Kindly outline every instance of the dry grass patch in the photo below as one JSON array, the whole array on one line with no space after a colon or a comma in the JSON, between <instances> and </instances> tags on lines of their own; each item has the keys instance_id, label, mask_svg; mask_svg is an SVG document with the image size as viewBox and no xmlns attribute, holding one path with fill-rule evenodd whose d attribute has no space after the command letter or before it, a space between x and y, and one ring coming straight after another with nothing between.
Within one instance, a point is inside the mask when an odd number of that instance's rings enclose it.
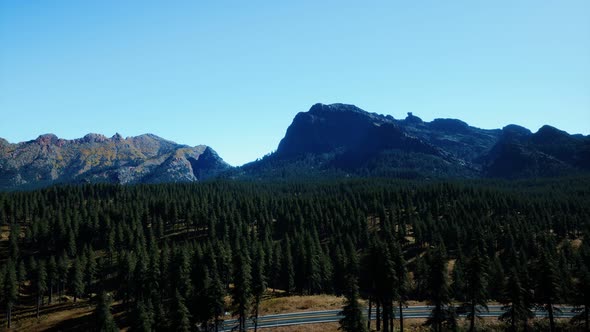
<instances>
[{"instance_id":1,"label":"dry grass patch","mask_svg":"<svg viewBox=\"0 0 590 332\"><path fill-rule=\"evenodd\" d=\"M27 313L17 312L13 317L14 331L42 331L54 329L66 321L80 319L85 316L92 314L95 308L85 300L81 300L75 304L71 302L65 303L57 303L50 305L43 306L41 309L41 315L38 321L36 317L34 309L27 310ZM5 324L4 320L2 323Z\"/></svg>"},{"instance_id":2,"label":"dry grass patch","mask_svg":"<svg viewBox=\"0 0 590 332\"><path fill-rule=\"evenodd\" d=\"M10 232L9 226L5 225L1 226L0 227L0 241L8 241L9 236Z\"/></svg>"},{"instance_id":3,"label":"dry grass patch","mask_svg":"<svg viewBox=\"0 0 590 332\"><path fill-rule=\"evenodd\" d=\"M329 310L336 309L342 309L344 298L331 295L311 295L309 296L296 296L276 297L265 300L261 303L260 312L261 315L285 313L303 311Z\"/></svg>"},{"instance_id":4,"label":"dry grass patch","mask_svg":"<svg viewBox=\"0 0 590 332\"><path fill-rule=\"evenodd\" d=\"M268 332L298 332L302 331L309 332L338 332L339 324L337 323L323 323L319 324L309 324L289 326L273 328L266 328L261 331Z\"/></svg>"},{"instance_id":5,"label":"dry grass patch","mask_svg":"<svg viewBox=\"0 0 590 332\"><path fill-rule=\"evenodd\" d=\"M582 243L582 239L575 239L571 241L571 244L574 249L579 249L581 247Z\"/></svg>"}]
</instances>

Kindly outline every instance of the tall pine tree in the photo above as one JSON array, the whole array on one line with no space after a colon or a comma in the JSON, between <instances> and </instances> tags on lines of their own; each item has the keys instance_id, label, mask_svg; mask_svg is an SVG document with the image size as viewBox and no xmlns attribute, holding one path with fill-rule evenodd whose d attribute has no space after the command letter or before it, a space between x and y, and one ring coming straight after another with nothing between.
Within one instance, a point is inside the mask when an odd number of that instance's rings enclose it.
<instances>
[{"instance_id":1,"label":"tall pine tree","mask_svg":"<svg viewBox=\"0 0 590 332\"><path fill-rule=\"evenodd\" d=\"M345 291L345 305L339 314L343 316L340 320L340 330L347 332L362 332L367 331L363 315L363 307L358 303L359 297L358 282L356 277L352 274L347 275L347 283Z\"/></svg>"},{"instance_id":2,"label":"tall pine tree","mask_svg":"<svg viewBox=\"0 0 590 332\"><path fill-rule=\"evenodd\" d=\"M461 306L461 311L466 312L468 318L470 323L469 330L471 332L475 330L475 324L476 318L481 318L478 314L482 312L482 310L488 311L487 300L488 300L487 289L488 278L487 269L486 258L482 257L477 244L474 245L465 265L465 280L464 278L465 286L464 293L466 300Z\"/></svg>"}]
</instances>

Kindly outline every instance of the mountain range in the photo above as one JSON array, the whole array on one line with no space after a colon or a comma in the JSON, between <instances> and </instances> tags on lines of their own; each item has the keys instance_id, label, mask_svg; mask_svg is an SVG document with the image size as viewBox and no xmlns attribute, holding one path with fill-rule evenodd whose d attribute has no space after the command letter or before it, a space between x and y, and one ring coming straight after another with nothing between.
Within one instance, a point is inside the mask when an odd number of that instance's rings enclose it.
<instances>
[{"instance_id":1,"label":"mountain range","mask_svg":"<svg viewBox=\"0 0 590 332\"><path fill-rule=\"evenodd\" d=\"M150 134L124 138L118 134L110 138L97 134L89 134L80 139L68 140L59 138L52 134L44 134L34 140L15 144L11 144L0 138L0 189L33 188L59 183L92 183L101 182L127 184L142 183L191 182L206 179L230 168L210 147L203 145L192 147L175 143Z\"/></svg>"},{"instance_id":2,"label":"mountain range","mask_svg":"<svg viewBox=\"0 0 590 332\"><path fill-rule=\"evenodd\" d=\"M501 129L479 129L457 119L436 119L427 123L411 113L404 119L396 119L391 116L367 112L353 105L339 104L314 104L309 111L298 113L275 151L260 159L236 168L230 166L210 147L203 145L192 147L175 143L150 134L124 138L118 134L110 138L97 134L89 134L80 139L66 140L51 134L40 135L36 140L12 144L0 138L0 189L19 189L40 187L58 183L87 183L102 182L128 184L138 183L193 182L219 176L229 178L264 178L364 176L411 178L524 178L571 175L590 171L590 136L572 135L546 124L535 133L516 125L509 125Z\"/></svg>"}]
</instances>

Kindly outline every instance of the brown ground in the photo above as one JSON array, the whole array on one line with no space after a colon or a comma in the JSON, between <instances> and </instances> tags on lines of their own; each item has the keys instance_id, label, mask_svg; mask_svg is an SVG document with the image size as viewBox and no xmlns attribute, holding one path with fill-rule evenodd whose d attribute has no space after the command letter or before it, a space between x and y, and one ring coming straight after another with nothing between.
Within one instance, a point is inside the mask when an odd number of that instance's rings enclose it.
<instances>
[{"instance_id":1,"label":"brown ground","mask_svg":"<svg viewBox=\"0 0 590 332\"><path fill-rule=\"evenodd\" d=\"M335 322L334 323L312 324L289 326L274 328L267 328L260 330L266 332L297 332L301 331L310 332L338 332L339 323Z\"/></svg>"},{"instance_id":2,"label":"brown ground","mask_svg":"<svg viewBox=\"0 0 590 332\"><path fill-rule=\"evenodd\" d=\"M85 316L91 314L95 307L80 299L77 303L70 302L55 304L48 306L42 306L40 313L40 319L37 320L34 306L20 311L13 317L13 331L29 331L34 330L39 331L54 330L58 330L65 326L77 321L86 320ZM6 327L4 318L2 321L3 327Z\"/></svg>"},{"instance_id":3,"label":"brown ground","mask_svg":"<svg viewBox=\"0 0 590 332\"><path fill-rule=\"evenodd\" d=\"M312 296L289 296L272 298L265 300L261 303L260 311L260 315L275 314L293 312L338 309L342 308L344 298L331 295L314 295Z\"/></svg>"}]
</instances>

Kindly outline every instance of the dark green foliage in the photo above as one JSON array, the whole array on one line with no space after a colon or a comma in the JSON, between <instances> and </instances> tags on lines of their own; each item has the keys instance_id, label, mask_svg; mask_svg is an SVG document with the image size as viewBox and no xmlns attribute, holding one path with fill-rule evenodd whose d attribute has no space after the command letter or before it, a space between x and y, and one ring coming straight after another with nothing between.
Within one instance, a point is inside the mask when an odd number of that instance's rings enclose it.
<instances>
[{"instance_id":1,"label":"dark green foliage","mask_svg":"<svg viewBox=\"0 0 590 332\"><path fill-rule=\"evenodd\" d=\"M84 294L85 286L83 278L84 276L84 272L82 264L80 259L76 257L73 261L71 272L71 282L70 286L74 297L74 302Z\"/></svg>"},{"instance_id":2,"label":"dark green foliage","mask_svg":"<svg viewBox=\"0 0 590 332\"><path fill-rule=\"evenodd\" d=\"M58 287L58 295L60 302L61 300L61 296L64 295L65 286L68 279L69 267L69 260L65 254L64 252L60 257L57 263L58 275L59 284Z\"/></svg>"},{"instance_id":3,"label":"dark green foliage","mask_svg":"<svg viewBox=\"0 0 590 332\"><path fill-rule=\"evenodd\" d=\"M98 297L98 302L95 311L95 318L96 316L95 324L97 331L102 332L112 332L119 331L116 325L112 315L110 311L111 299L107 293L103 292Z\"/></svg>"},{"instance_id":4,"label":"dark green foliage","mask_svg":"<svg viewBox=\"0 0 590 332\"><path fill-rule=\"evenodd\" d=\"M12 310L16 301L18 297L18 284L17 277L16 268L12 260L9 260L6 266L5 270L5 274L3 280L3 301L5 305L6 309L7 321L7 327L11 329L12 315Z\"/></svg>"},{"instance_id":5,"label":"dark green foliage","mask_svg":"<svg viewBox=\"0 0 590 332\"><path fill-rule=\"evenodd\" d=\"M210 308L212 312L213 316L213 323L217 328L222 321L225 310L225 306L224 297L226 293L218 273L214 272L211 281L210 287L208 291Z\"/></svg>"},{"instance_id":6,"label":"dark green foliage","mask_svg":"<svg viewBox=\"0 0 590 332\"><path fill-rule=\"evenodd\" d=\"M359 297L358 283L355 275L349 274L347 278L347 284L345 296L346 300L343 309L340 314L345 316L339 320L340 325L339 329L348 332L362 332L367 331L363 314L363 307L358 303Z\"/></svg>"},{"instance_id":7,"label":"dark green foliage","mask_svg":"<svg viewBox=\"0 0 590 332\"><path fill-rule=\"evenodd\" d=\"M191 316L185 304L185 300L177 289L173 300L173 304L171 312L172 314L172 318L171 322L173 331L186 332L191 331L191 325L190 320Z\"/></svg>"},{"instance_id":8,"label":"dark green foliage","mask_svg":"<svg viewBox=\"0 0 590 332\"><path fill-rule=\"evenodd\" d=\"M48 303L51 304L53 299L53 293L54 287L55 287L58 280L58 269L56 261L54 256L52 255L49 259L48 263L47 264L47 282L49 290L49 296Z\"/></svg>"},{"instance_id":9,"label":"dark green foliage","mask_svg":"<svg viewBox=\"0 0 590 332\"><path fill-rule=\"evenodd\" d=\"M37 306L36 315L38 319L40 312L40 307L42 304L44 295L47 290L47 274L45 265L45 261L39 261L36 266L32 280L32 285L37 298Z\"/></svg>"},{"instance_id":10,"label":"dark green foliage","mask_svg":"<svg viewBox=\"0 0 590 332\"><path fill-rule=\"evenodd\" d=\"M96 276L97 272L97 264L95 252L90 248L88 248L85 255L86 261L84 278L85 288L86 292L88 293L92 292L94 280Z\"/></svg>"},{"instance_id":11,"label":"dark green foliage","mask_svg":"<svg viewBox=\"0 0 590 332\"><path fill-rule=\"evenodd\" d=\"M17 261L17 260L19 256L19 250L18 243L19 239L20 229L19 225L17 223L13 223L10 225L9 242L9 246L8 257L13 261Z\"/></svg>"},{"instance_id":12,"label":"dark green foliage","mask_svg":"<svg viewBox=\"0 0 590 332\"><path fill-rule=\"evenodd\" d=\"M262 246L254 246L253 258L252 275L252 293L254 300L253 307L254 305L254 312L253 317L255 321L255 332L257 331L258 323L259 308L262 297L266 289L267 285L265 274L264 253Z\"/></svg>"},{"instance_id":13,"label":"dark green foliage","mask_svg":"<svg viewBox=\"0 0 590 332\"><path fill-rule=\"evenodd\" d=\"M17 224L23 237L14 237L18 260L9 259L9 241L4 242L7 255L0 259L3 283L2 307L6 308L7 269L12 266L16 288L21 286L23 306L32 305L37 296L36 289L39 267L45 265L47 290L40 292L41 306L47 296L70 294L90 298L104 291L115 293L122 302L117 308L122 323L137 329L171 330L179 320L174 316L179 307L176 289L188 309L189 327L213 330L223 320L226 309L240 316L242 328L246 320L256 315L257 304L269 293L309 294L322 293L345 295L349 292L347 274L358 277L361 297L370 301L374 312L378 306L380 329L391 331L393 318L401 318L405 300L428 300L437 307L429 323L436 329L455 327L452 302L471 304L498 300L515 310L515 325L520 328L526 324L531 303L541 304L548 309L547 302L576 304L583 315L587 306L580 294L585 294L583 266L590 266L587 230L590 213L590 180L582 178L573 180L512 182L423 183L368 179L343 181L270 183L216 182L193 184L130 186L89 185L70 187L55 187L33 192L0 194L0 209L10 225ZM538 291L544 285L557 286L549 298ZM224 297L227 293L232 295L232 308L225 308ZM454 269L447 271L448 260L456 260ZM74 236L75 253L68 245ZM465 246L475 237L478 243ZM549 268L541 263L550 259ZM479 262L472 257L477 250ZM552 281L541 280L550 275ZM265 293L265 283L271 290Z\"/></svg>"},{"instance_id":14,"label":"dark green foliage","mask_svg":"<svg viewBox=\"0 0 590 332\"><path fill-rule=\"evenodd\" d=\"M234 256L234 287L232 291L232 304L234 307L234 312L238 317L239 325L238 330L241 332L246 330L246 325L247 313L249 312L252 293L252 287L251 266L249 254L243 250L239 250Z\"/></svg>"},{"instance_id":15,"label":"dark green foliage","mask_svg":"<svg viewBox=\"0 0 590 332\"><path fill-rule=\"evenodd\" d=\"M586 267L587 266L582 266L579 271L577 281L575 285L573 302L576 306L576 310L578 313L573 319L574 322L581 322L584 326L587 332L590 327L590 273Z\"/></svg>"},{"instance_id":16,"label":"dark green foliage","mask_svg":"<svg viewBox=\"0 0 590 332\"><path fill-rule=\"evenodd\" d=\"M132 324L129 331L136 332L150 332L154 330L154 325L155 325L153 309L151 302L145 303L142 301L136 301L132 317Z\"/></svg>"},{"instance_id":17,"label":"dark green foliage","mask_svg":"<svg viewBox=\"0 0 590 332\"><path fill-rule=\"evenodd\" d=\"M487 302L488 302L487 287L488 279L486 259L482 256L476 243L469 255L469 256L465 265L465 288L463 292L466 301L461 306L460 311L465 312L470 322L470 326L469 331L474 331L476 318L482 318L477 315L483 311L488 311Z\"/></svg>"},{"instance_id":18,"label":"dark green foliage","mask_svg":"<svg viewBox=\"0 0 590 332\"><path fill-rule=\"evenodd\" d=\"M534 317L534 315L531 309L530 296L529 292L523 287L518 273L515 268L512 268L509 273L507 282L505 283L504 298L503 303L505 303L503 309L506 312L500 316L500 319L508 322L511 331L516 332L521 323L526 326L528 320Z\"/></svg>"},{"instance_id":19,"label":"dark green foliage","mask_svg":"<svg viewBox=\"0 0 590 332\"><path fill-rule=\"evenodd\" d=\"M27 272L24 260L22 259L21 259L18 264L17 269L18 292L21 293L22 291L23 286L27 278Z\"/></svg>"},{"instance_id":20,"label":"dark green foliage","mask_svg":"<svg viewBox=\"0 0 590 332\"><path fill-rule=\"evenodd\" d=\"M559 310L555 305L559 303L562 290L560 286L559 274L553 257L546 252L542 252L536 263L535 272L537 274L535 288L534 297L538 307L547 312L550 322L550 330L555 332L555 311Z\"/></svg>"},{"instance_id":21,"label":"dark green foliage","mask_svg":"<svg viewBox=\"0 0 590 332\"><path fill-rule=\"evenodd\" d=\"M501 300L503 294L504 286L505 278L506 280L504 269L500 260L499 257L494 255L491 262L489 276L489 283L488 294L491 299Z\"/></svg>"},{"instance_id":22,"label":"dark green foliage","mask_svg":"<svg viewBox=\"0 0 590 332\"><path fill-rule=\"evenodd\" d=\"M439 246L428 251L427 258L428 265L427 284L428 301L433 305L431 315L424 324L432 327L434 331L438 332L442 331L442 326L446 323L450 325L455 325L455 312L450 306L451 299L450 288L447 276L447 259L444 247Z\"/></svg>"},{"instance_id":23,"label":"dark green foliage","mask_svg":"<svg viewBox=\"0 0 590 332\"><path fill-rule=\"evenodd\" d=\"M465 301L465 294L464 292L466 288L465 283L464 266L465 262L465 258L462 256L458 256L453 269L452 274L452 281L451 288L454 299L461 302Z\"/></svg>"}]
</instances>

